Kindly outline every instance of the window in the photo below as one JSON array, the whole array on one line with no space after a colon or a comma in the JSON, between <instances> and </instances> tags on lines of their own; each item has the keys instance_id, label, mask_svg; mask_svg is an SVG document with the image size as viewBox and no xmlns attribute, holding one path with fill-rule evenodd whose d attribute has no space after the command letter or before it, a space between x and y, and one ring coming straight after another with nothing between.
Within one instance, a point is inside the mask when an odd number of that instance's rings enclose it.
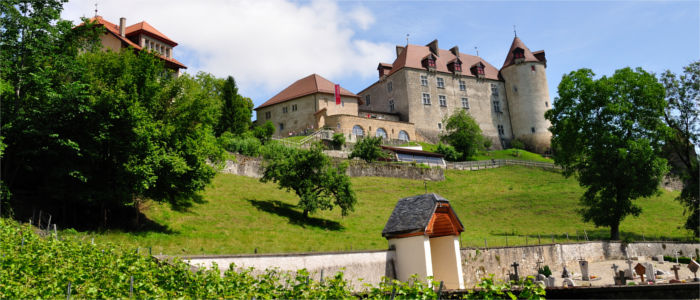
<instances>
[{"instance_id":1,"label":"window","mask_svg":"<svg viewBox=\"0 0 700 300\"><path fill-rule=\"evenodd\" d=\"M491 86L492 95L496 97L498 97L499 96L498 87L497 85L492 83Z\"/></svg>"},{"instance_id":2,"label":"window","mask_svg":"<svg viewBox=\"0 0 700 300\"><path fill-rule=\"evenodd\" d=\"M358 125L354 125L356 126L353 126L352 133L353 134L357 136L364 136L364 132L362 127Z\"/></svg>"},{"instance_id":3,"label":"window","mask_svg":"<svg viewBox=\"0 0 700 300\"><path fill-rule=\"evenodd\" d=\"M280 131L284 130L284 123L279 123L279 129Z\"/></svg>"},{"instance_id":4,"label":"window","mask_svg":"<svg viewBox=\"0 0 700 300\"><path fill-rule=\"evenodd\" d=\"M498 132L499 136L501 136L505 135L504 129L503 125L499 125L501 124L497 125Z\"/></svg>"},{"instance_id":5,"label":"window","mask_svg":"<svg viewBox=\"0 0 700 300\"><path fill-rule=\"evenodd\" d=\"M518 91L518 89L516 85L513 85L512 88L514 93L517 93Z\"/></svg>"},{"instance_id":6,"label":"window","mask_svg":"<svg viewBox=\"0 0 700 300\"><path fill-rule=\"evenodd\" d=\"M513 52L514 56L512 56L516 59L523 59L524 57L524 50L521 48L516 48Z\"/></svg>"},{"instance_id":7,"label":"window","mask_svg":"<svg viewBox=\"0 0 700 300\"><path fill-rule=\"evenodd\" d=\"M549 105L548 101L545 101L545 107L548 108L549 106Z\"/></svg>"},{"instance_id":8,"label":"window","mask_svg":"<svg viewBox=\"0 0 700 300\"><path fill-rule=\"evenodd\" d=\"M288 107L286 106L282 108L282 112L285 113L289 112L288 111Z\"/></svg>"},{"instance_id":9,"label":"window","mask_svg":"<svg viewBox=\"0 0 700 300\"><path fill-rule=\"evenodd\" d=\"M431 105L430 98L430 94L426 93L423 93L422 96L422 101L424 105Z\"/></svg>"},{"instance_id":10,"label":"window","mask_svg":"<svg viewBox=\"0 0 700 300\"><path fill-rule=\"evenodd\" d=\"M365 103L368 107L371 103L371 99L370 95L366 95L365 98Z\"/></svg>"},{"instance_id":11,"label":"window","mask_svg":"<svg viewBox=\"0 0 700 300\"><path fill-rule=\"evenodd\" d=\"M393 84L391 81L387 83L387 90L388 92L392 92L393 88Z\"/></svg>"},{"instance_id":12,"label":"window","mask_svg":"<svg viewBox=\"0 0 700 300\"><path fill-rule=\"evenodd\" d=\"M402 141L409 141L409 137L407 132L403 130L401 130L398 135L398 139Z\"/></svg>"},{"instance_id":13,"label":"window","mask_svg":"<svg viewBox=\"0 0 700 300\"><path fill-rule=\"evenodd\" d=\"M292 107L292 111L297 111L297 104L293 104Z\"/></svg>"},{"instance_id":14,"label":"window","mask_svg":"<svg viewBox=\"0 0 700 300\"><path fill-rule=\"evenodd\" d=\"M375 136L378 137L380 137L384 139L387 139L387 132L382 128L377 128Z\"/></svg>"},{"instance_id":15,"label":"window","mask_svg":"<svg viewBox=\"0 0 700 300\"><path fill-rule=\"evenodd\" d=\"M437 125L438 125L438 129L441 130L442 130L442 123L438 122Z\"/></svg>"},{"instance_id":16,"label":"window","mask_svg":"<svg viewBox=\"0 0 700 300\"><path fill-rule=\"evenodd\" d=\"M501 113L502 112L500 106L500 101L493 101L494 112L499 113Z\"/></svg>"},{"instance_id":17,"label":"window","mask_svg":"<svg viewBox=\"0 0 700 300\"><path fill-rule=\"evenodd\" d=\"M444 88L444 79L439 77L437 79L437 87L440 88Z\"/></svg>"},{"instance_id":18,"label":"window","mask_svg":"<svg viewBox=\"0 0 700 300\"><path fill-rule=\"evenodd\" d=\"M438 96L439 98L439 103L441 107L446 107L447 105L446 96L444 95L440 95Z\"/></svg>"},{"instance_id":19,"label":"window","mask_svg":"<svg viewBox=\"0 0 700 300\"><path fill-rule=\"evenodd\" d=\"M462 98L461 101L462 107L465 109L469 109L469 103L467 98Z\"/></svg>"},{"instance_id":20,"label":"window","mask_svg":"<svg viewBox=\"0 0 700 300\"><path fill-rule=\"evenodd\" d=\"M535 127L531 127L531 132L534 133L536 132Z\"/></svg>"},{"instance_id":21,"label":"window","mask_svg":"<svg viewBox=\"0 0 700 300\"><path fill-rule=\"evenodd\" d=\"M532 72L536 72L535 66L533 65L531 65L531 70Z\"/></svg>"},{"instance_id":22,"label":"window","mask_svg":"<svg viewBox=\"0 0 700 300\"><path fill-rule=\"evenodd\" d=\"M265 115L266 119L270 119L271 117L271 111L270 113L269 111L265 113Z\"/></svg>"},{"instance_id":23,"label":"window","mask_svg":"<svg viewBox=\"0 0 700 300\"><path fill-rule=\"evenodd\" d=\"M466 85L465 81L461 80L459 82L459 87L460 91L466 91Z\"/></svg>"},{"instance_id":24,"label":"window","mask_svg":"<svg viewBox=\"0 0 700 300\"><path fill-rule=\"evenodd\" d=\"M339 131L341 128L341 124L339 123L338 122L336 127Z\"/></svg>"},{"instance_id":25,"label":"window","mask_svg":"<svg viewBox=\"0 0 700 300\"><path fill-rule=\"evenodd\" d=\"M390 100L389 101L389 111L392 112L394 111L395 107L394 100L392 99Z\"/></svg>"},{"instance_id":26,"label":"window","mask_svg":"<svg viewBox=\"0 0 700 300\"><path fill-rule=\"evenodd\" d=\"M422 87L423 86L428 86L428 80L426 75L421 75L420 77Z\"/></svg>"}]
</instances>

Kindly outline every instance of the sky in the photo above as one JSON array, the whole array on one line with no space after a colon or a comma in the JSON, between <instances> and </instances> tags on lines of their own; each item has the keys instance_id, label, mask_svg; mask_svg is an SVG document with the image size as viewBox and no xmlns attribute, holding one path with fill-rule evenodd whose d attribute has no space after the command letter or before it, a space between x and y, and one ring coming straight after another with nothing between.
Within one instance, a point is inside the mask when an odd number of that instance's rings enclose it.
<instances>
[{"instance_id":1,"label":"sky","mask_svg":"<svg viewBox=\"0 0 700 300\"><path fill-rule=\"evenodd\" d=\"M179 44L174 50L174 57L188 66L187 73L207 72L219 77L234 76L239 87L239 93L252 99L256 107L266 101L298 79L316 73L356 93L378 80L377 65L381 62L392 63L396 57L395 46L409 44L426 45L436 38L441 49L458 46L461 52L480 56L498 69L502 66L514 36L514 26L518 36L531 51L545 50L547 59L547 78L552 101L557 95L556 90L562 75L581 68L588 68L598 75L612 75L615 70L626 67L639 67L657 74L667 70L680 74L683 67L700 59L700 1L372 1L212 0L201 1L181 0L70 0L64 7L62 18L78 23L81 17L94 17L96 2L99 15L118 25L119 17L126 17L128 26L144 20Z\"/></svg>"}]
</instances>

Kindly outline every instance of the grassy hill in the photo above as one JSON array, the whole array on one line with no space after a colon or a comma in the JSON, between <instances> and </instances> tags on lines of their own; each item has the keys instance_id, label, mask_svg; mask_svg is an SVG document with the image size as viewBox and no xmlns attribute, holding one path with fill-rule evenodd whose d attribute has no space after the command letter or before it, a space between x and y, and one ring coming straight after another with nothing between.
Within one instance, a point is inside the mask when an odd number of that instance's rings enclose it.
<instances>
[{"instance_id":1,"label":"grassy hill","mask_svg":"<svg viewBox=\"0 0 700 300\"><path fill-rule=\"evenodd\" d=\"M294 207L297 201L295 194L279 190L274 184L263 184L252 178L223 174L219 174L202 194L205 203L197 205L186 211L175 211L162 204L148 203L144 213L151 219L171 230L130 233L114 231L102 233L77 233L94 237L96 242L112 242L128 247L152 247L153 253L176 254L219 254L252 253L257 249L261 253L385 249L388 244L380 233L397 200L403 197L425 193L423 181L371 177L351 178L359 201L355 211L346 217L341 217L339 210L314 214L310 220L304 220L299 210ZM574 179L565 179L558 173L522 167L513 166L479 171L447 171L445 182L427 182L427 192L435 192L449 199L467 230L462 235L463 246L482 247L486 238L489 246L504 245L507 233L509 245L526 243L537 243L538 232L542 237L542 243L551 242L551 234L556 234L556 242L566 242L566 232L572 241L576 241L576 231L582 238L584 228L591 239L608 237L609 228L596 228L591 224L585 224L575 212L582 190ZM622 237L636 239L658 237L686 238L689 233L679 228L684 221L683 209L674 199L678 193L663 191L660 195L637 201L644 211L638 218L628 217L621 225Z\"/></svg>"}]
</instances>

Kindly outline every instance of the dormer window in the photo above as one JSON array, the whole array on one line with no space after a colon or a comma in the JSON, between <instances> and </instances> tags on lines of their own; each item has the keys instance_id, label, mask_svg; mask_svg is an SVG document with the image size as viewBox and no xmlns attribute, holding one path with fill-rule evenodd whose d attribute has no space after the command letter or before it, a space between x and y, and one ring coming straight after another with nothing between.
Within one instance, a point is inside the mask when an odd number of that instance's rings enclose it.
<instances>
[{"instance_id":1,"label":"dormer window","mask_svg":"<svg viewBox=\"0 0 700 300\"><path fill-rule=\"evenodd\" d=\"M430 54L429 55L423 58L422 63L423 67L427 68L429 70L434 71L436 67L436 59L437 59L434 55Z\"/></svg>"},{"instance_id":2,"label":"dormer window","mask_svg":"<svg viewBox=\"0 0 700 300\"><path fill-rule=\"evenodd\" d=\"M513 52L513 56L515 64L516 63L520 63L524 62L525 58L524 51L522 48L516 48Z\"/></svg>"},{"instance_id":3,"label":"dormer window","mask_svg":"<svg viewBox=\"0 0 700 300\"><path fill-rule=\"evenodd\" d=\"M458 58L456 58L448 63L448 70L454 73L461 73L462 71L462 63L460 59Z\"/></svg>"},{"instance_id":4,"label":"dormer window","mask_svg":"<svg viewBox=\"0 0 700 300\"><path fill-rule=\"evenodd\" d=\"M483 63L479 62L475 64L470 68L471 73L478 78L483 78L485 75L485 71L484 67L485 67Z\"/></svg>"}]
</instances>

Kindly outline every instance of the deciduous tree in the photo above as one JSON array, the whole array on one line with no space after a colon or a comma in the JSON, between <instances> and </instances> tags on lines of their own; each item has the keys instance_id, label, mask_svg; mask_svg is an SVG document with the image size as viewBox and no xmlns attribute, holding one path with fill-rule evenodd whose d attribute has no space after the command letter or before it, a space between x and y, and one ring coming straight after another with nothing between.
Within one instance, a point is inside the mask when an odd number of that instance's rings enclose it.
<instances>
[{"instance_id":1,"label":"deciduous tree","mask_svg":"<svg viewBox=\"0 0 700 300\"><path fill-rule=\"evenodd\" d=\"M315 143L310 150L297 150L286 156L275 158L267 162L261 182L275 182L282 188L294 191L300 199L298 205L303 211L304 218L317 210L329 210L336 206L340 207L343 217L353 210L357 200L351 186L349 178L345 173L347 165L343 163L337 167L333 167L329 158L323 153L321 145Z\"/></svg>"},{"instance_id":2,"label":"deciduous tree","mask_svg":"<svg viewBox=\"0 0 700 300\"><path fill-rule=\"evenodd\" d=\"M667 169L666 160L660 157L665 129L662 119L665 104L663 87L653 75L641 69L619 69L610 77L594 78L595 74L590 69L580 69L563 76L558 88L558 96L554 102L554 108L546 113L546 118L552 122L552 146L555 163L563 167L564 176L574 175L586 190L581 199L582 207L579 211L585 221L591 221L597 226L609 226L611 239L620 239L619 224L628 215L638 216L642 209L632 201L638 198L654 195Z\"/></svg>"},{"instance_id":3,"label":"deciduous tree","mask_svg":"<svg viewBox=\"0 0 700 300\"><path fill-rule=\"evenodd\" d=\"M377 160L386 156L381 148L382 138L380 137L364 137L359 140L354 146L353 150L348 158L353 158L357 157L362 159L368 162L372 162Z\"/></svg>"},{"instance_id":4,"label":"deciduous tree","mask_svg":"<svg viewBox=\"0 0 700 300\"><path fill-rule=\"evenodd\" d=\"M473 118L464 110L460 109L450 116L445 122L445 127L446 133L439 138L453 147L457 152L461 153L460 159L467 160L475 156L479 150L483 149L484 143L484 138L481 129Z\"/></svg>"},{"instance_id":5,"label":"deciduous tree","mask_svg":"<svg viewBox=\"0 0 700 300\"><path fill-rule=\"evenodd\" d=\"M669 160L674 171L682 177L683 187L678 199L685 207L685 212L688 217L684 228L692 230L696 236L700 236L700 172L698 164L698 154L695 148L700 143L700 60L685 67L683 73L678 77L670 71L663 72L661 80L665 87L668 105L664 111L664 119L670 130L667 139L667 149L670 153Z\"/></svg>"}]
</instances>

